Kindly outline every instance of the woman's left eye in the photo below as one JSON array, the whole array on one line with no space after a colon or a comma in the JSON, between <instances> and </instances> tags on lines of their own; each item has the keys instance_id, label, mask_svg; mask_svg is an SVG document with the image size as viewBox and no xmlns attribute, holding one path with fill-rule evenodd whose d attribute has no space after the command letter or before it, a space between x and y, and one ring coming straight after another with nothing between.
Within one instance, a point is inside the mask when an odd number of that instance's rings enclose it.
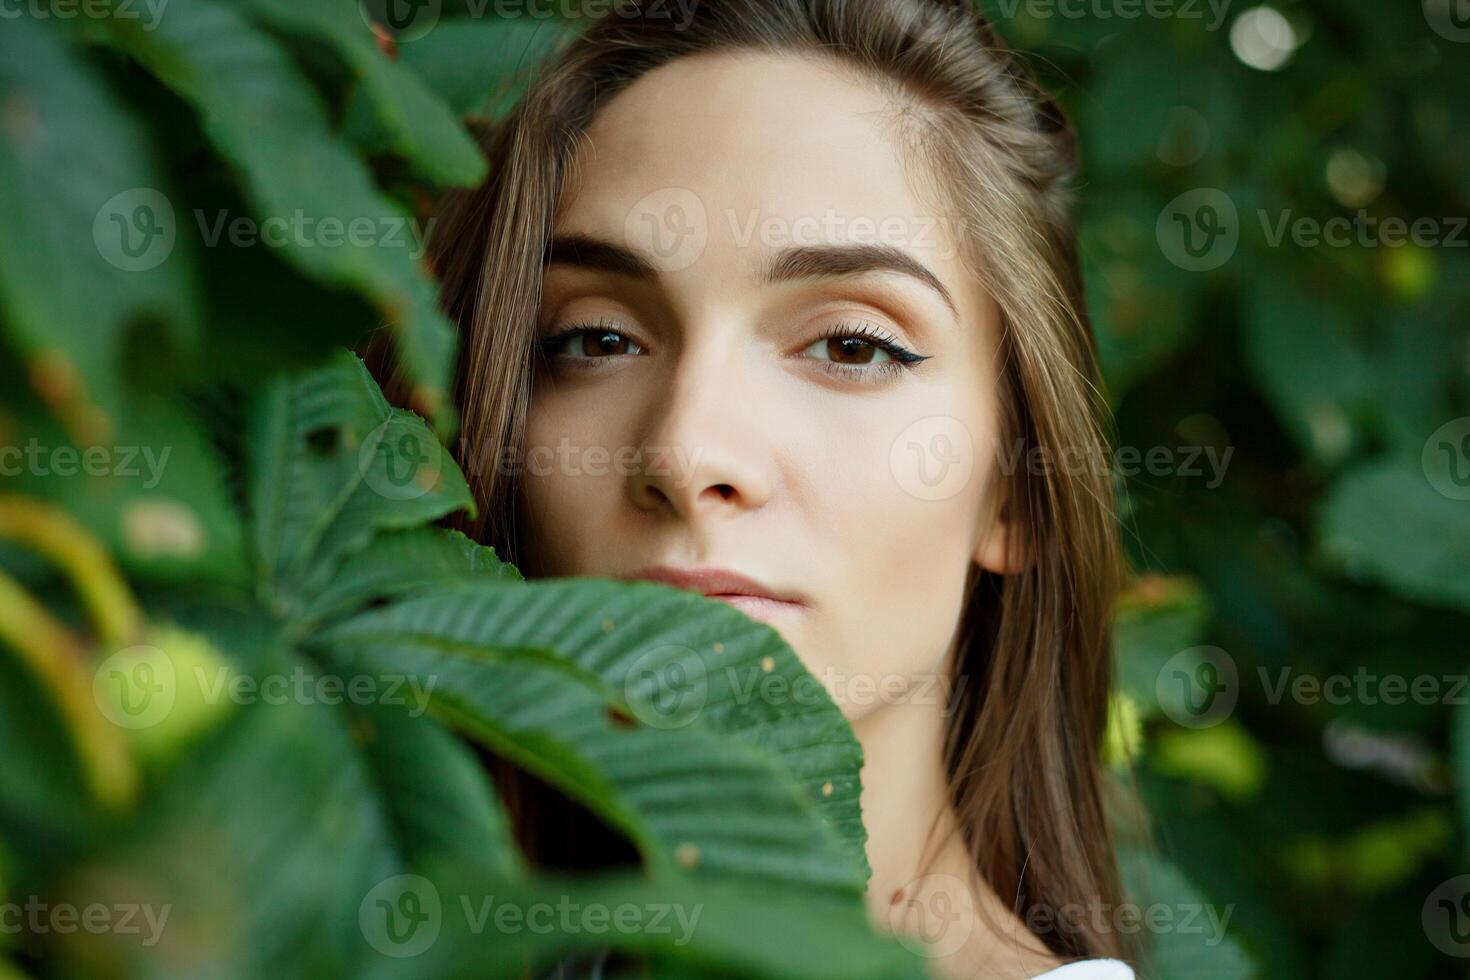
<instances>
[{"instance_id":1,"label":"woman's left eye","mask_svg":"<svg viewBox=\"0 0 1470 980\"><path fill-rule=\"evenodd\" d=\"M829 330L802 351L803 356L823 362L829 371L845 371L850 374L863 374L871 365L875 371L884 372L906 369L929 358L904 348L895 338L866 327L852 327L840 325Z\"/></svg>"},{"instance_id":2,"label":"woman's left eye","mask_svg":"<svg viewBox=\"0 0 1470 980\"><path fill-rule=\"evenodd\" d=\"M582 361L601 360L621 356L635 356L644 354L646 350L626 334L610 327L588 325L571 327L538 342L542 353L549 358L558 358L565 361Z\"/></svg>"}]
</instances>

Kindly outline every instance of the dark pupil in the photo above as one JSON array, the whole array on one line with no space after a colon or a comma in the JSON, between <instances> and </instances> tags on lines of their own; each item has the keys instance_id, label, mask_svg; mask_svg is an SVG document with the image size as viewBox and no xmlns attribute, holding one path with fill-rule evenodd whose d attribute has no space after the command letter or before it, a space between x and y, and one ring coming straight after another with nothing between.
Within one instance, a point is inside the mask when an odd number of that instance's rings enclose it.
<instances>
[{"instance_id":1,"label":"dark pupil","mask_svg":"<svg viewBox=\"0 0 1470 980\"><path fill-rule=\"evenodd\" d=\"M830 359L850 363L866 363L872 360L874 349L873 344L856 337L843 337L828 339L828 351Z\"/></svg>"},{"instance_id":2,"label":"dark pupil","mask_svg":"<svg viewBox=\"0 0 1470 980\"><path fill-rule=\"evenodd\" d=\"M619 349L626 341L618 333L609 331L598 334L594 334L590 332L583 334L583 354L587 355L619 353Z\"/></svg>"}]
</instances>

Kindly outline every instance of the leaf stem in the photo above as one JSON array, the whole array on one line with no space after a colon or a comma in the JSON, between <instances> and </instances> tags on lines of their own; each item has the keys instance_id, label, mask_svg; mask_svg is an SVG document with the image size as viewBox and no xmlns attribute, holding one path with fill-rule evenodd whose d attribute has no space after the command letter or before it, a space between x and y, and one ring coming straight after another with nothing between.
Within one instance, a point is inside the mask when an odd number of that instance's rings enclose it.
<instances>
[{"instance_id":1,"label":"leaf stem","mask_svg":"<svg viewBox=\"0 0 1470 980\"><path fill-rule=\"evenodd\" d=\"M17 495L0 495L0 538L10 539L27 546L52 561L69 576L89 612L101 646L110 650L137 642L142 632L143 618L124 580L111 557L97 540L59 508Z\"/></svg>"}]
</instances>

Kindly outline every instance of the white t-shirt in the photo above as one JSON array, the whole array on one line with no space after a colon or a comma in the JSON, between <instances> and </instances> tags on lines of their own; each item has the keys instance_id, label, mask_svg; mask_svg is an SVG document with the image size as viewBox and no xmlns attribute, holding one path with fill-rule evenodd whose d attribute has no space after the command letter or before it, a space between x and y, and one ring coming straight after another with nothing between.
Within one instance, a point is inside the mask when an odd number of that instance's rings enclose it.
<instances>
[{"instance_id":1,"label":"white t-shirt","mask_svg":"<svg viewBox=\"0 0 1470 980\"><path fill-rule=\"evenodd\" d=\"M1135 980L1135 974L1124 962L1112 959L1094 959L1070 963L1041 975L1033 980Z\"/></svg>"}]
</instances>

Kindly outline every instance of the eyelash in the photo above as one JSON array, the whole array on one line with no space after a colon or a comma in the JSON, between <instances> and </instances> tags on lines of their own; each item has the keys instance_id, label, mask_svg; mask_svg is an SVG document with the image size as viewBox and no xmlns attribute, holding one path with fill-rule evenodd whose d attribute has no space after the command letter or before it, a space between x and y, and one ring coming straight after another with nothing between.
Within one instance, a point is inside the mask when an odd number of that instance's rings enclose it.
<instances>
[{"instance_id":1,"label":"eyelash","mask_svg":"<svg viewBox=\"0 0 1470 980\"><path fill-rule=\"evenodd\" d=\"M807 344L803 351L818 342L835 339L859 339L888 354L892 359L869 367L816 359L823 370L835 376L870 382L907 371L932 356L918 354L901 345L892 335L869 324L853 324L843 322L832 325ZM559 360L581 370L597 369L594 362L605 358L589 357L559 358L551 352L571 337L594 332L612 333L636 343L610 321L600 320L596 323L575 323L537 342L537 350L543 361Z\"/></svg>"}]
</instances>

